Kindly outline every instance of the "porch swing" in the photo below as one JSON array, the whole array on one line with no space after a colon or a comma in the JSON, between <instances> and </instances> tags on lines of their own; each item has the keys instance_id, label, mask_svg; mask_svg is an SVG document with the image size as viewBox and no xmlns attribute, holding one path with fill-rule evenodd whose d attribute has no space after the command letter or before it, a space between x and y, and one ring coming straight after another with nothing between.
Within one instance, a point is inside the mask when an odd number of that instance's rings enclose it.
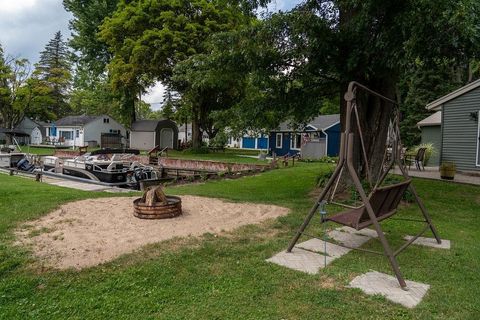
<instances>
[{"instance_id":1,"label":"porch swing","mask_svg":"<svg viewBox=\"0 0 480 320\"><path fill-rule=\"evenodd\" d=\"M405 249L429 229L430 229L439 245L441 240L422 201L416 191L401 159L402 146L400 137L398 103L356 82L351 82L345 95L346 109L345 128L341 135L341 143L338 163L333 173L303 223L290 243L287 252L291 252L302 235L307 235L305 231L318 209L321 209L321 223L332 222L359 230L373 226L383 247L383 252L351 247L342 244L338 245L352 249L383 255L387 257L401 287L406 290L407 286L401 272L396 256ZM373 183L358 113L357 102L357 92L360 90L385 102L397 106L390 119L388 132L387 145L391 150L391 156L387 158L387 147L384 154L382 164L375 183ZM394 252L387 241L379 222L395 215L402 198L408 188L411 192L423 216L423 220L413 219L398 219L424 223L424 226L419 233L410 239ZM335 197L339 183L345 167L361 199L362 205L358 206L353 206L335 201ZM355 134L352 129L352 121L354 117L356 124L356 132L359 137L367 181L372 191L368 195L363 186L354 165L353 154ZM390 170L394 165L398 166L402 173L404 181L385 186L382 185ZM347 209L330 217L326 217L325 204L332 204L341 206Z\"/></svg>"}]
</instances>

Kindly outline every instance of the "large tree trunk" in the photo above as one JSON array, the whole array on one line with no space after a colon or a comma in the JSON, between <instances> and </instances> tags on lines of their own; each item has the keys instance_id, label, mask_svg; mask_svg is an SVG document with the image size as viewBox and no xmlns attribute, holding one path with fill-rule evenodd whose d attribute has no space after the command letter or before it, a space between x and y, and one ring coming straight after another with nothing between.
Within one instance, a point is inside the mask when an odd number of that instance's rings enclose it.
<instances>
[{"instance_id":1,"label":"large tree trunk","mask_svg":"<svg viewBox=\"0 0 480 320\"><path fill-rule=\"evenodd\" d=\"M389 123L394 110L395 106L358 89L357 92L357 100L356 100L360 126L372 180L375 181L383 164L383 160L388 132ZM354 144L354 162L361 179L365 178L367 172L363 155L358 127L355 113L352 113L351 126L352 130L355 135ZM359 82L376 92L390 99L395 100L396 87L394 78L387 78L368 82L359 80ZM341 118L342 128L345 128L346 112L346 103L342 98L341 109ZM342 85L343 94L345 93L347 84Z\"/></svg>"},{"instance_id":2,"label":"large tree trunk","mask_svg":"<svg viewBox=\"0 0 480 320\"><path fill-rule=\"evenodd\" d=\"M197 107L193 107L192 114L192 147L193 149L197 149L201 147L202 145L202 134L200 128L200 121Z\"/></svg>"}]
</instances>

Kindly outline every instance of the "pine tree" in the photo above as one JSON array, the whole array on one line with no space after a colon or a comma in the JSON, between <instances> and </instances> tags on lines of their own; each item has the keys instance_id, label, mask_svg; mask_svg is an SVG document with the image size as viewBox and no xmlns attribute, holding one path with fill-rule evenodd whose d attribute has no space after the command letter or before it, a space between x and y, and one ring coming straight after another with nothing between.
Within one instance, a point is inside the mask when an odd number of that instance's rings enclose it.
<instances>
[{"instance_id":1,"label":"pine tree","mask_svg":"<svg viewBox=\"0 0 480 320\"><path fill-rule=\"evenodd\" d=\"M32 81L32 88L35 97L33 104L36 113L46 120L53 120L67 114L70 110L68 102L69 91L71 83L70 54L66 42L64 42L60 31L58 31L53 38L48 43L40 54L40 60L35 66L34 75Z\"/></svg>"}]
</instances>

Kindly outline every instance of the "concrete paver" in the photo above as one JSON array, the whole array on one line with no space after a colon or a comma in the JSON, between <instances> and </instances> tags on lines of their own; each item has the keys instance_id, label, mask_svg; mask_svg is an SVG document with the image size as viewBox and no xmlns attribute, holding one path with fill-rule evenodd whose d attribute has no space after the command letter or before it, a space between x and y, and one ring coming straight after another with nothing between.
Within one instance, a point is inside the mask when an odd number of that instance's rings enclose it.
<instances>
[{"instance_id":1,"label":"concrete paver","mask_svg":"<svg viewBox=\"0 0 480 320\"><path fill-rule=\"evenodd\" d=\"M312 274L317 274L319 270L327 265L332 262L335 258L319 254L298 248L293 248L292 252L289 253L285 251L283 251L266 260L266 261L274 263L288 268L307 273Z\"/></svg>"},{"instance_id":2,"label":"concrete paver","mask_svg":"<svg viewBox=\"0 0 480 320\"><path fill-rule=\"evenodd\" d=\"M359 247L371 239L371 237L352 233L346 232L342 230L342 231L336 229L328 232L327 235L334 240L342 244L347 246L356 248Z\"/></svg>"},{"instance_id":3,"label":"concrete paver","mask_svg":"<svg viewBox=\"0 0 480 320\"><path fill-rule=\"evenodd\" d=\"M438 244L435 238L418 237L412 244L413 244L430 247L434 248L445 249L450 249L451 245L450 240L441 239L443 243L439 244ZM408 241L414 237L412 236L408 235L403 238Z\"/></svg>"},{"instance_id":4,"label":"concrete paver","mask_svg":"<svg viewBox=\"0 0 480 320\"><path fill-rule=\"evenodd\" d=\"M350 251L350 249L342 247L338 245L324 241L319 239L315 238L308 240L297 245L298 249L299 248L310 250L321 254L325 254L329 256L334 258L338 258L344 255ZM324 250L326 245L326 251Z\"/></svg>"},{"instance_id":5,"label":"concrete paver","mask_svg":"<svg viewBox=\"0 0 480 320\"><path fill-rule=\"evenodd\" d=\"M406 280L408 290L403 290L395 277L375 271L372 271L356 277L350 282L349 287L354 288L358 288L368 295L374 295L379 294L391 301L402 305L408 308L414 308L423 298L429 289L430 285L417 282Z\"/></svg>"}]
</instances>

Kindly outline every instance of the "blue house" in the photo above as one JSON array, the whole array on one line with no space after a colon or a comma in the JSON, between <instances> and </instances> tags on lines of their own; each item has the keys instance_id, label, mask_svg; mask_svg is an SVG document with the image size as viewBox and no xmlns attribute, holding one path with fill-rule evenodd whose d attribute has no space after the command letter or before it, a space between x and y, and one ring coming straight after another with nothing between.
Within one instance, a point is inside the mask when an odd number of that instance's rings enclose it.
<instances>
[{"instance_id":1,"label":"blue house","mask_svg":"<svg viewBox=\"0 0 480 320\"><path fill-rule=\"evenodd\" d=\"M333 115L324 115L316 117L302 128L295 130L289 123L285 122L281 123L279 127L270 133L269 140L270 152L275 152L277 156L292 155L301 153L303 158L317 159L327 155L330 156L338 156L340 145L340 137L341 127L339 114Z\"/></svg>"}]
</instances>

